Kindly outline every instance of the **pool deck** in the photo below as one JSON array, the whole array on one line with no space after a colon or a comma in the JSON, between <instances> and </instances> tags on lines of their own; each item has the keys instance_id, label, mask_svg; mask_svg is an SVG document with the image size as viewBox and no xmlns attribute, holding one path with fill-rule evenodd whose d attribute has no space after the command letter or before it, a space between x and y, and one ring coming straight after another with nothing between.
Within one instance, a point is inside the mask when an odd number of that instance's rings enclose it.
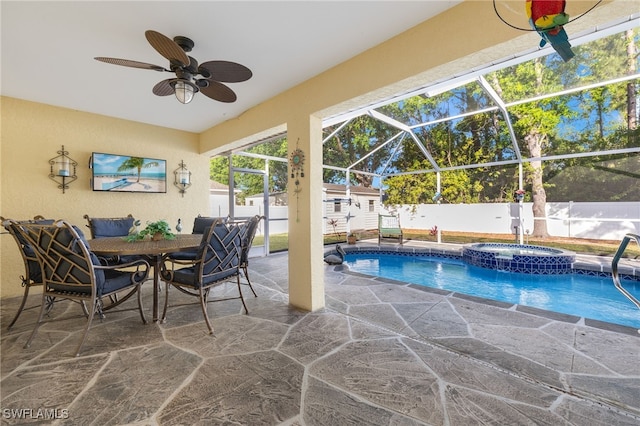
<instances>
[{"instance_id":1,"label":"pool deck","mask_svg":"<svg viewBox=\"0 0 640 426\"><path fill-rule=\"evenodd\" d=\"M198 305L175 306L193 300L172 290L167 322L142 325L133 300L125 303L130 310L108 313L104 321L95 321L80 358L71 356L85 323L76 304L55 305L52 316L63 321L44 325L30 348L22 349L31 330L37 310L26 311L11 332L2 328L0 405L3 410L51 408L68 411L58 424L111 424L162 425L184 424L319 425L514 425L537 424L560 425L640 425L640 336L634 328L588 323L584 319L353 273L343 266L324 265L325 307L315 312L300 311L288 304L289 287L297 278L288 276L288 253L250 259L250 276L259 297L244 291L250 314L245 315L238 300L209 304L215 334L209 337ZM18 298L2 300L0 308L2 324L6 324L17 308ZM152 295L151 285L145 285L144 298L148 318ZM234 293L234 284L218 286L214 296ZM24 422L3 416L3 424L19 424ZM36 295L29 303L39 303Z\"/></svg>"}]
</instances>

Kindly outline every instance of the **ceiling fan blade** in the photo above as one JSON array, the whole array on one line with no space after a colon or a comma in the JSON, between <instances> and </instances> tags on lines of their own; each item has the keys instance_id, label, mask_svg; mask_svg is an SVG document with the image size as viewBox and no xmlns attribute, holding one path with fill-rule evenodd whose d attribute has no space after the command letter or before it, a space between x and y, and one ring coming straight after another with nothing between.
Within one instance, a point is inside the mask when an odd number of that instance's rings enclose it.
<instances>
[{"instance_id":1,"label":"ceiling fan blade","mask_svg":"<svg viewBox=\"0 0 640 426\"><path fill-rule=\"evenodd\" d=\"M178 79L172 78L173 79L168 79L161 81L154 86L152 90L155 95L162 96L174 95L174 87L170 84Z\"/></svg>"},{"instance_id":2,"label":"ceiling fan blade","mask_svg":"<svg viewBox=\"0 0 640 426\"><path fill-rule=\"evenodd\" d=\"M131 60L114 58L104 57L96 57L93 59L103 62L116 65L131 67L136 68L153 70L158 71L170 71L160 66Z\"/></svg>"},{"instance_id":3,"label":"ceiling fan blade","mask_svg":"<svg viewBox=\"0 0 640 426\"><path fill-rule=\"evenodd\" d=\"M184 51L176 42L160 33L152 30L148 30L144 33L147 40L156 51L171 62L177 62L182 66L186 66L190 64L190 60Z\"/></svg>"},{"instance_id":4,"label":"ceiling fan blade","mask_svg":"<svg viewBox=\"0 0 640 426\"><path fill-rule=\"evenodd\" d=\"M200 64L199 71L206 78L217 81L229 83L234 83L246 81L252 77L252 73L250 69L240 64L233 62L216 60L218 61L210 61ZM206 70L210 75L206 75L202 73L202 69Z\"/></svg>"},{"instance_id":5,"label":"ceiling fan blade","mask_svg":"<svg viewBox=\"0 0 640 426\"><path fill-rule=\"evenodd\" d=\"M200 87L200 92L212 99L216 100L220 102L231 103L236 101L237 97L235 93L230 88L223 84L216 81L209 81L209 85L205 87Z\"/></svg>"}]
</instances>

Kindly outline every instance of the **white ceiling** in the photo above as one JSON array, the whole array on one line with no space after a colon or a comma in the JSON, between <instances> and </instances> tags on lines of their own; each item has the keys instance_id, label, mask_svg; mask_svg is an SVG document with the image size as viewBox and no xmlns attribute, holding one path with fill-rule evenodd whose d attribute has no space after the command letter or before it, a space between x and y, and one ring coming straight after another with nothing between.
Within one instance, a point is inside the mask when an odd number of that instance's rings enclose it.
<instances>
[{"instance_id":1,"label":"white ceiling","mask_svg":"<svg viewBox=\"0 0 640 426\"><path fill-rule=\"evenodd\" d=\"M1 1L1 95L192 132L201 132L246 110L382 42L455 5L460 1L241 1L152 2L148 1L58 2ZM245 82L228 84L236 93L239 100L231 104L218 102L198 93L190 104L182 105L172 96L158 97L152 93L153 85L164 79L171 78L173 74L106 64L92 59L97 56L127 59L168 67L168 62L148 44L144 34L149 28L172 38L178 35L189 37L196 43L190 55L199 61L226 60L240 63L253 70L253 78Z\"/></svg>"}]
</instances>

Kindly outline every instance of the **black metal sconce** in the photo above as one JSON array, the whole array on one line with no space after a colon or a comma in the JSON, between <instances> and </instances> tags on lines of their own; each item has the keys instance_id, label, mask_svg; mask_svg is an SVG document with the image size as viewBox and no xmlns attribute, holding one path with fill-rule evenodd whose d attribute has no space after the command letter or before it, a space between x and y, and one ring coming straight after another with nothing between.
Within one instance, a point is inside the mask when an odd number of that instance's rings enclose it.
<instances>
[{"instance_id":1,"label":"black metal sconce","mask_svg":"<svg viewBox=\"0 0 640 426\"><path fill-rule=\"evenodd\" d=\"M183 197L186 191L191 185L191 172L187 169L186 165L182 159L178 168L174 172L174 184L179 190Z\"/></svg>"},{"instance_id":2,"label":"black metal sconce","mask_svg":"<svg viewBox=\"0 0 640 426\"><path fill-rule=\"evenodd\" d=\"M69 184L77 179L76 172L77 162L68 156L68 151L64 150L64 145L62 145L62 149L57 152L59 155L49 160L50 170L49 178L53 180L58 184L58 188L62 190L63 194L69 188Z\"/></svg>"}]
</instances>

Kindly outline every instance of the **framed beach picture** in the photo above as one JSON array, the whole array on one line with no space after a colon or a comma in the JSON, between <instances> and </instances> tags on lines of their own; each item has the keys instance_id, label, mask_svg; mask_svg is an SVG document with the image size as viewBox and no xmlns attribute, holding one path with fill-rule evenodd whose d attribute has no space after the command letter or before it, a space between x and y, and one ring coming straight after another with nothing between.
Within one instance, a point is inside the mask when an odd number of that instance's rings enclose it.
<instances>
[{"instance_id":1,"label":"framed beach picture","mask_svg":"<svg viewBox=\"0 0 640 426\"><path fill-rule=\"evenodd\" d=\"M127 192L166 193L166 160L94 152L91 159L92 177L92 191Z\"/></svg>"}]
</instances>

